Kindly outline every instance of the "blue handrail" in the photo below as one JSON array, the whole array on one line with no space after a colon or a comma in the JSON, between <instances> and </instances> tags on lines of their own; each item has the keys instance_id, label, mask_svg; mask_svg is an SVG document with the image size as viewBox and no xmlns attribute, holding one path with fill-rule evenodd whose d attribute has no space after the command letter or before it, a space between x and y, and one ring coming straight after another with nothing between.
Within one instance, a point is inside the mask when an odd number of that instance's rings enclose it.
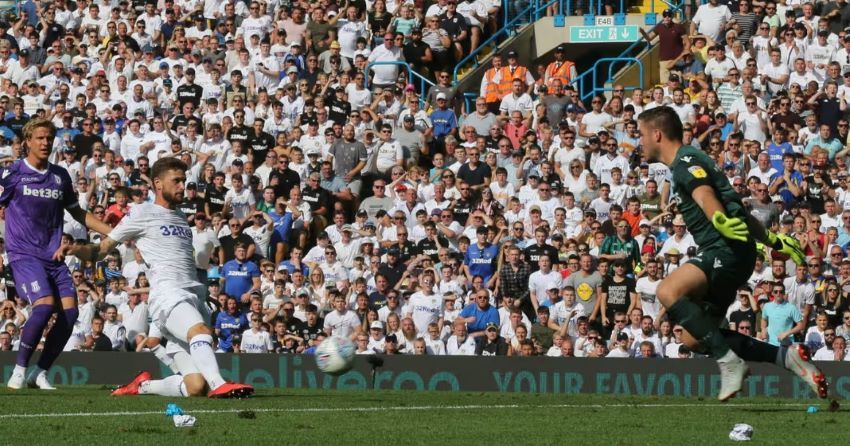
<instances>
[{"instance_id":1,"label":"blue handrail","mask_svg":"<svg viewBox=\"0 0 850 446\"><path fill-rule=\"evenodd\" d=\"M420 93L420 105L424 107L427 92L426 88L426 84L432 86L436 85L433 82L411 68L411 67L407 62L401 61L376 61L368 64L364 70L367 74L372 66L379 65L396 65L403 66L408 71L408 82L412 84L414 78L418 78L420 85L419 91ZM365 79L365 87L369 89L369 76L367 75Z\"/></svg>"},{"instance_id":2,"label":"blue handrail","mask_svg":"<svg viewBox=\"0 0 850 446\"><path fill-rule=\"evenodd\" d=\"M592 67L574 79L571 83L579 93L580 100L584 101L600 93L613 90L613 88L605 87L605 83L613 79L614 69L617 63L625 63L627 68L632 64L637 64L639 71L639 78L638 85L643 86L645 73L643 64L637 57L614 57L610 58L601 58L596 61ZM602 64L607 64L607 76L601 83L598 77L598 69ZM633 90L639 87L629 87L628 89ZM586 86L586 82L590 82L590 86Z\"/></svg>"},{"instance_id":3,"label":"blue handrail","mask_svg":"<svg viewBox=\"0 0 850 446\"><path fill-rule=\"evenodd\" d=\"M608 62L608 74L605 82L609 82L613 77L613 69L619 61L626 63L628 68L632 64L637 64L639 71L639 78L638 85L644 86L644 67L642 62L640 59L633 57L616 57L614 58L604 58L597 60L592 70L593 74L594 93L614 90L604 86L604 82L601 87L597 87L598 83L596 78L597 72L596 68L601 63Z\"/></svg>"},{"instance_id":4,"label":"blue handrail","mask_svg":"<svg viewBox=\"0 0 850 446\"><path fill-rule=\"evenodd\" d=\"M534 0L538 4L533 14L535 22L546 15L541 15L541 12L545 12L546 9L550 6L557 3L559 8L559 14L564 14L564 3L566 3L567 10L569 10L571 5L571 0L542 0Z\"/></svg>"}]
</instances>

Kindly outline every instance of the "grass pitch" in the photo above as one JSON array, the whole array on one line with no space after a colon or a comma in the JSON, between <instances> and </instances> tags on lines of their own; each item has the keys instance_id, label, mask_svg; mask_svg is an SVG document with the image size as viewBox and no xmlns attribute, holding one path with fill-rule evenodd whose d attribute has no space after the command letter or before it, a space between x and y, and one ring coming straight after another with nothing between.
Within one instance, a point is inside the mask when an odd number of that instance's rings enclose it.
<instances>
[{"instance_id":1,"label":"grass pitch","mask_svg":"<svg viewBox=\"0 0 850 446\"><path fill-rule=\"evenodd\" d=\"M33 390L12 391L0 388L0 445L48 444L113 445L122 444L168 446L184 444L230 445L273 444L445 445L514 444L644 445L729 444L728 433L737 422L754 426L754 444L847 444L846 409L829 412L829 400L739 399L725 405L709 399L658 397L618 397L603 395L579 395L565 396L520 394L378 391L314 391L263 389L248 400L175 399L150 396L110 397L108 388L97 386L68 386L52 392ZM197 417L196 428L176 428L164 413L167 403L178 403L186 413ZM819 409L817 413L806 413L811 404Z\"/></svg>"}]
</instances>

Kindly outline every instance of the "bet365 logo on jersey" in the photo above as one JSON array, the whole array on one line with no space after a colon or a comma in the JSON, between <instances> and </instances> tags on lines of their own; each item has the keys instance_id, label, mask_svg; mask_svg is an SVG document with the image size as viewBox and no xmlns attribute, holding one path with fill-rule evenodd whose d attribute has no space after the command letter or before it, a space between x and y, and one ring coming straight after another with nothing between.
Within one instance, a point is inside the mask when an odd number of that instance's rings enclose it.
<instances>
[{"instance_id":1,"label":"bet365 logo on jersey","mask_svg":"<svg viewBox=\"0 0 850 446\"><path fill-rule=\"evenodd\" d=\"M33 197L46 198L57 200L61 200L63 197L63 192L62 190L46 188L32 188L28 186L24 185L22 188L22 192L24 196L29 196Z\"/></svg>"}]
</instances>

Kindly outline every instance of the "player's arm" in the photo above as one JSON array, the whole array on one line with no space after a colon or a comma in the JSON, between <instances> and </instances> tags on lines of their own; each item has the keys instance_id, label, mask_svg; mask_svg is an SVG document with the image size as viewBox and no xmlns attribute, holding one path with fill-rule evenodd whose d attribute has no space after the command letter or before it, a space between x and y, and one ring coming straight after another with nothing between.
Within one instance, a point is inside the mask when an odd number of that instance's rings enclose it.
<instances>
[{"instance_id":1,"label":"player's arm","mask_svg":"<svg viewBox=\"0 0 850 446\"><path fill-rule=\"evenodd\" d=\"M106 236L99 244L91 244L69 245L61 246L54 255L54 259L61 261L64 256L68 255L72 255L84 260L90 260L94 262L102 260L111 251L118 245L118 242Z\"/></svg>"},{"instance_id":2,"label":"player's arm","mask_svg":"<svg viewBox=\"0 0 850 446\"><path fill-rule=\"evenodd\" d=\"M805 254L802 250L798 241L790 235L779 233L775 233L766 228L761 222L751 215L748 215L747 223L751 233L756 240L760 241L773 249L790 257L795 264L800 265L804 264L806 260Z\"/></svg>"},{"instance_id":3,"label":"player's arm","mask_svg":"<svg viewBox=\"0 0 850 446\"><path fill-rule=\"evenodd\" d=\"M79 223L84 225L88 228L98 232L104 235L108 235L112 229L109 225L101 221L90 212L85 211L80 206L76 206L69 209L68 210L72 217Z\"/></svg>"}]
</instances>

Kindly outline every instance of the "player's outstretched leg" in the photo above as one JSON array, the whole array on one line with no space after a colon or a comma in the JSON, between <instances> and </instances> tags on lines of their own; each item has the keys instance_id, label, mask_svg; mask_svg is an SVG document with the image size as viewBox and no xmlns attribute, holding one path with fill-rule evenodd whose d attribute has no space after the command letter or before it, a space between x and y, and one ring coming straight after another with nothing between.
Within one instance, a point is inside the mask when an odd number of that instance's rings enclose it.
<instances>
[{"instance_id":1,"label":"player's outstretched leg","mask_svg":"<svg viewBox=\"0 0 850 446\"><path fill-rule=\"evenodd\" d=\"M170 342L167 347L160 347L172 365L171 367L175 374L155 381L148 372L140 372L130 383L114 390L112 396L142 395L154 395L174 397L206 396L207 383L196 367L189 353L176 342Z\"/></svg>"},{"instance_id":2,"label":"player's outstretched leg","mask_svg":"<svg viewBox=\"0 0 850 446\"><path fill-rule=\"evenodd\" d=\"M188 343L190 356L194 365L203 376L210 389L208 396L212 398L240 398L252 394L254 390L252 386L236 383L226 382L221 375L212 345L212 331L204 322L196 307L186 302L182 302L171 311L165 324L167 332L176 337L179 341Z\"/></svg>"},{"instance_id":3,"label":"player's outstretched leg","mask_svg":"<svg viewBox=\"0 0 850 446\"><path fill-rule=\"evenodd\" d=\"M38 388L44 390L56 390L47 379L47 372L55 361L63 351L73 331L73 327L77 320L79 312L76 302L71 302L68 307L58 312L56 319L48 334L36 368L30 373L27 379L27 386L31 388Z\"/></svg>"},{"instance_id":4,"label":"player's outstretched leg","mask_svg":"<svg viewBox=\"0 0 850 446\"><path fill-rule=\"evenodd\" d=\"M816 395L821 398L826 398L828 394L828 384L824 374L811 360L811 356L808 347L802 344L794 344L790 346L782 346L778 347L732 330L721 329L723 335L731 349L746 361L773 363L794 373L803 381L807 383Z\"/></svg>"},{"instance_id":5,"label":"player's outstretched leg","mask_svg":"<svg viewBox=\"0 0 850 446\"><path fill-rule=\"evenodd\" d=\"M677 269L661 282L657 290L657 297L667 309L671 318L679 323L687 331L686 343L692 349L710 354L716 358L720 369L721 383L718 399L725 401L733 397L742 390L744 380L750 371L745 362L730 348L721 332L715 319L687 297L706 289L708 285L706 275L694 264L685 264Z\"/></svg>"},{"instance_id":6,"label":"player's outstretched leg","mask_svg":"<svg viewBox=\"0 0 850 446\"><path fill-rule=\"evenodd\" d=\"M11 389L19 389L23 387L25 383L25 376L26 370L33 353L37 347L42 336L44 329L47 325L54 311L54 305L53 298L48 296L38 300L33 307L30 315L22 328L19 351L16 357L16 365L6 386Z\"/></svg>"}]
</instances>

